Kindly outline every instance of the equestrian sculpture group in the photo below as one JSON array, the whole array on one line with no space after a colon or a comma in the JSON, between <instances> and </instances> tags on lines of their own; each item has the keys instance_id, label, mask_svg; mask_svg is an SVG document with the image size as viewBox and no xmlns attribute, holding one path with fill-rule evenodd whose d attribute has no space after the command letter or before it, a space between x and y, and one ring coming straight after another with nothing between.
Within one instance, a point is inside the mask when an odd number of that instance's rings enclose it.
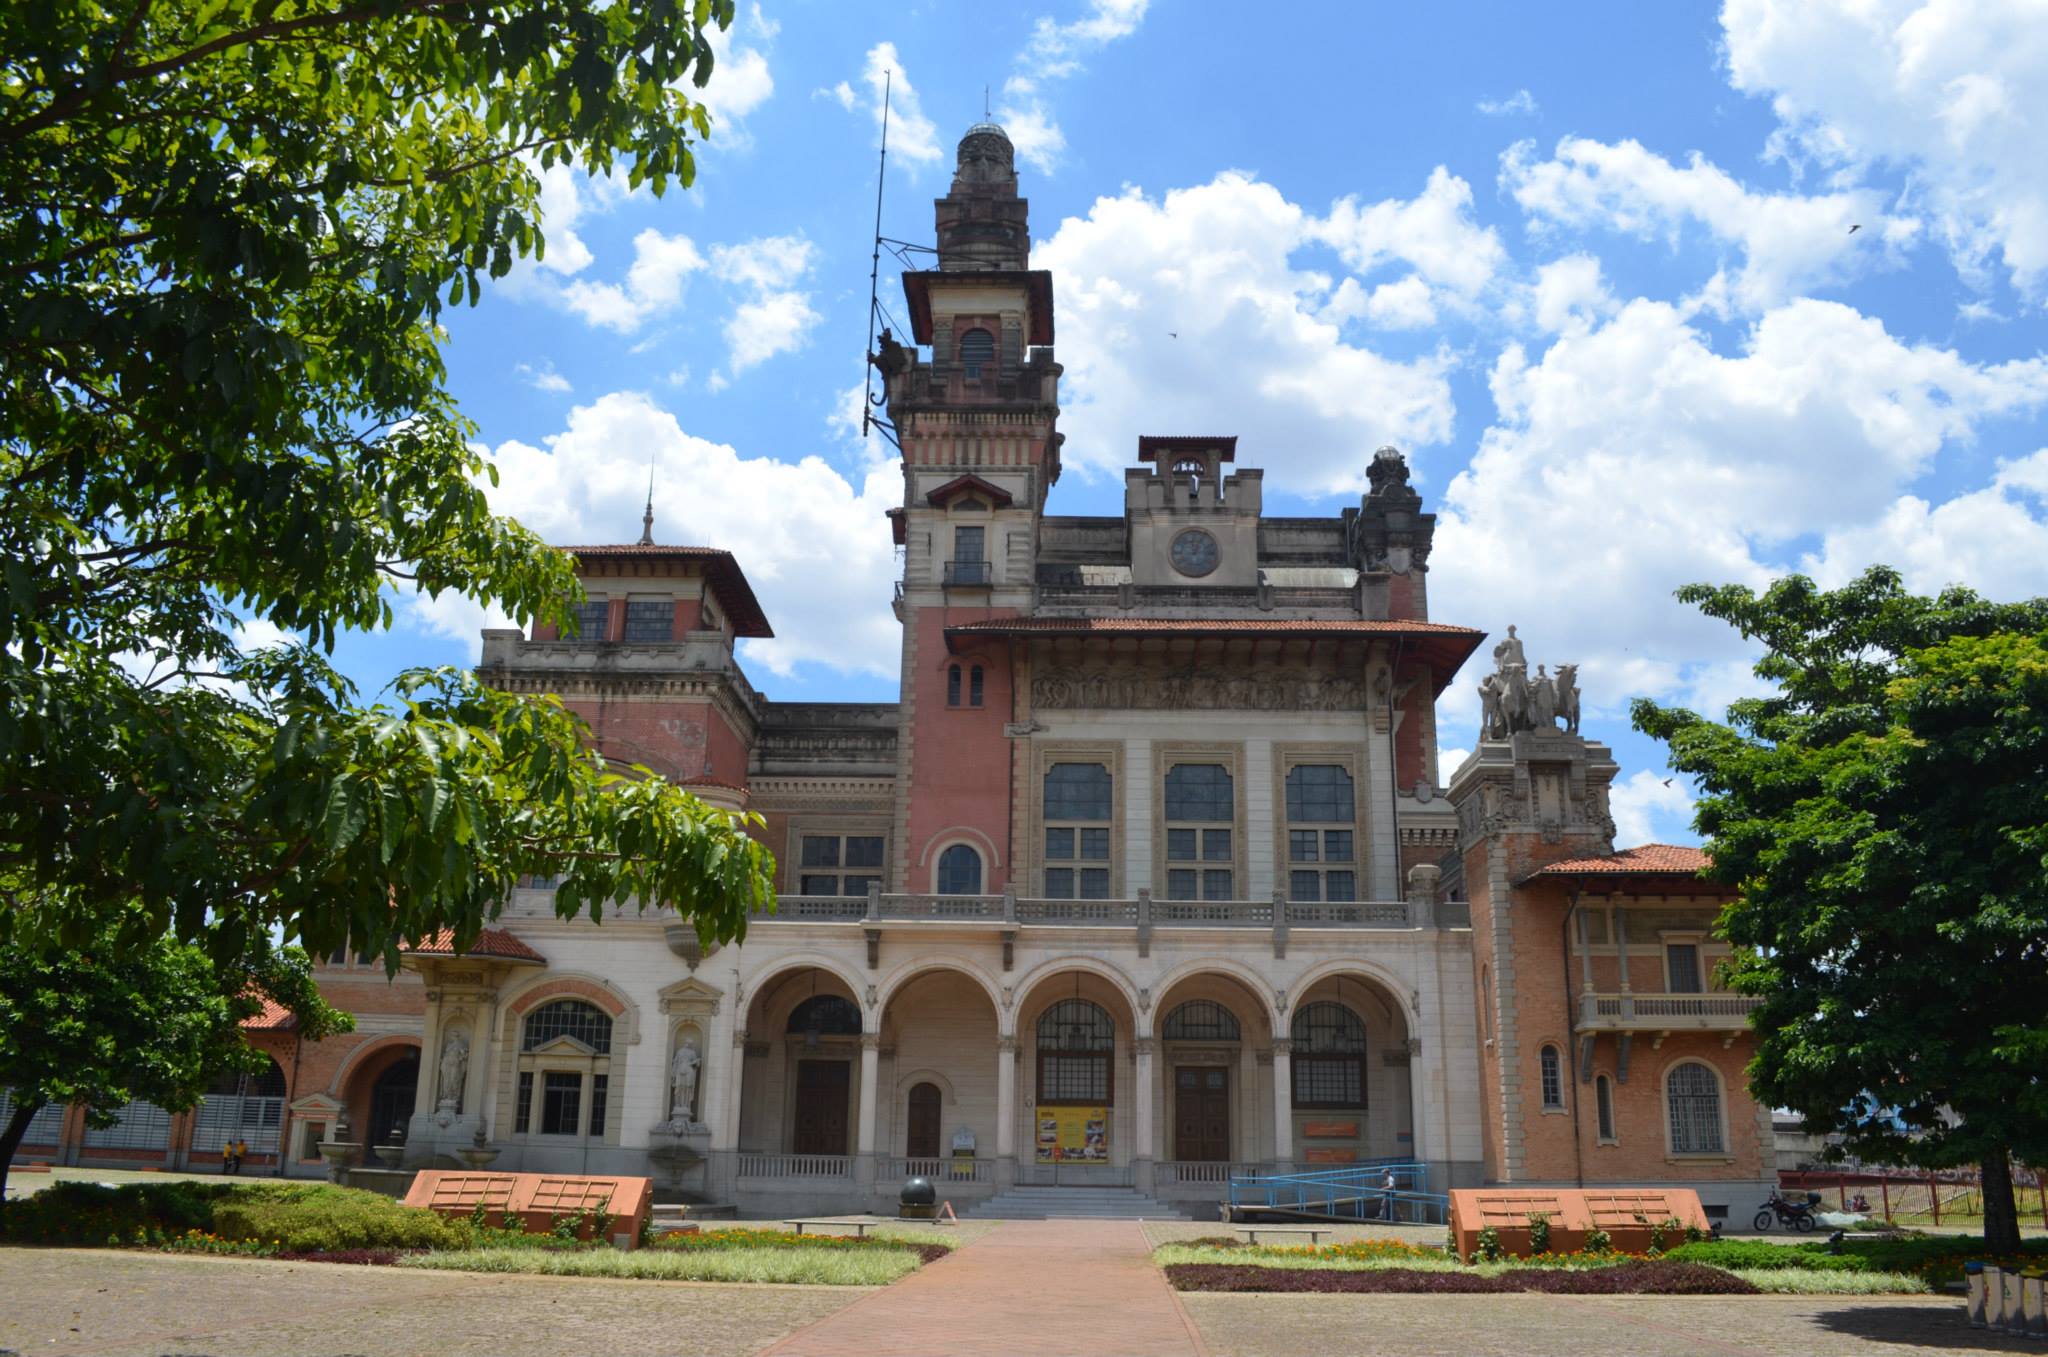
<instances>
[{"instance_id":1,"label":"equestrian sculpture group","mask_svg":"<svg viewBox=\"0 0 2048 1357\"><path fill-rule=\"evenodd\" d=\"M1496 672L1486 676L1479 685L1483 711L1482 739L1503 740L1520 731L1556 731L1560 719L1567 733L1579 733L1580 695L1576 682L1577 664L1561 664L1553 677L1539 664L1535 679L1529 678L1523 646L1511 624L1504 639L1493 648Z\"/></svg>"}]
</instances>

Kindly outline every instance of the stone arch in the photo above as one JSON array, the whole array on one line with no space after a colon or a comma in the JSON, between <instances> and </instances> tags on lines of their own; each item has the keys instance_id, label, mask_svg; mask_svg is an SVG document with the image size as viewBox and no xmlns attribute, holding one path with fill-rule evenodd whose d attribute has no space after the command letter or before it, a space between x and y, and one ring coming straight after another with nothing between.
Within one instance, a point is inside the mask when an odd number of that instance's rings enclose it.
<instances>
[{"instance_id":1,"label":"stone arch","mask_svg":"<svg viewBox=\"0 0 2048 1357\"><path fill-rule=\"evenodd\" d=\"M410 1047L417 1051L422 1050L423 1036L406 1034L392 1034L377 1037L356 1047L349 1052L335 1071L324 1091L331 1097L342 1099L349 1081L369 1062L371 1057L395 1048ZM303 1096L303 1090L294 1089L293 1098Z\"/></svg>"},{"instance_id":2,"label":"stone arch","mask_svg":"<svg viewBox=\"0 0 2048 1357\"><path fill-rule=\"evenodd\" d=\"M957 1107L958 1099L953 1082L942 1072L932 1067L921 1067L898 1075L894 1083L893 1096L899 1101L906 1098L912 1088L921 1083L931 1083L940 1089L943 1107Z\"/></svg>"},{"instance_id":3,"label":"stone arch","mask_svg":"<svg viewBox=\"0 0 2048 1357\"><path fill-rule=\"evenodd\" d=\"M891 1002L902 989L918 977L937 971L952 971L967 976L979 985L997 1014L1001 1015L1004 1006L1000 987L988 973L977 965L964 959L940 955L918 958L902 964L881 981L876 1009L878 1016L886 1012Z\"/></svg>"},{"instance_id":4,"label":"stone arch","mask_svg":"<svg viewBox=\"0 0 2048 1357\"><path fill-rule=\"evenodd\" d=\"M586 972L551 970L514 989L502 1006L505 1022L500 1035L515 1041L526 1014L541 1003L560 998L580 998L591 1002L608 1014L614 1022L614 1043L622 1046L636 1044L641 1040L642 1028L638 1006L628 996L603 977Z\"/></svg>"},{"instance_id":5,"label":"stone arch","mask_svg":"<svg viewBox=\"0 0 2048 1357\"><path fill-rule=\"evenodd\" d=\"M1158 978L1154 1005L1163 1014L1176 987L1206 974L1226 976L1237 982L1248 1000L1264 1018L1271 1033L1283 1031L1284 1018L1275 1001L1271 982L1250 967L1231 959L1213 958L1185 962Z\"/></svg>"},{"instance_id":6,"label":"stone arch","mask_svg":"<svg viewBox=\"0 0 2048 1357\"><path fill-rule=\"evenodd\" d=\"M734 1017L739 1030L748 1030L763 993L776 981L794 971L813 969L825 972L839 981L862 1011L864 1032L879 1031L880 1006L867 1003L865 996L871 986L841 960L816 952L779 955L757 974L742 977L744 1001Z\"/></svg>"},{"instance_id":7,"label":"stone arch","mask_svg":"<svg viewBox=\"0 0 2048 1357\"><path fill-rule=\"evenodd\" d=\"M1138 990L1127 974L1115 966L1098 958L1084 955L1070 955L1044 962L1020 978L1012 988L1014 1000L999 1027L999 1036L1018 1036L1016 1016L1025 1009L1035 991L1051 978L1062 973L1077 971L1093 975L1109 984L1123 999L1132 1018L1134 1039L1142 1039L1151 1037L1150 1003L1140 1004Z\"/></svg>"},{"instance_id":8,"label":"stone arch","mask_svg":"<svg viewBox=\"0 0 2048 1357\"><path fill-rule=\"evenodd\" d=\"M928 836L918 858L918 867L928 871L934 866L937 854L956 842L967 842L982 854L990 872L1001 868L1003 864L1000 851L994 839L981 829L968 825L953 825L941 829Z\"/></svg>"},{"instance_id":9,"label":"stone arch","mask_svg":"<svg viewBox=\"0 0 2048 1357\"><path fill-rule=\"evenodd\" d=\"M1410 981L1379 964L1361 957L1345 957L1322 962L1304 972L1287 989L1288 1003L1281 1015L1283 1028L1304 995L1320 982L1341 977L1370 983L1382 992L1399 1015L1410 1036L1416 1033L1421 1022L1421 1012Z\"/></svg>"}]
</instances>

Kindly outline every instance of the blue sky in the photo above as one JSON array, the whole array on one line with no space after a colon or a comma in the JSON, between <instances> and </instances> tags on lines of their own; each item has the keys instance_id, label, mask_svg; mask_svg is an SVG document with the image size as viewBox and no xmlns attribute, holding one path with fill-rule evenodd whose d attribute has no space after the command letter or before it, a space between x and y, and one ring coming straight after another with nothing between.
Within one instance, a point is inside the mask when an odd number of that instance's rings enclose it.
<instances>
[{"instance_id":1,"label":"blue sky","mask_svg":"<svg viewBox=\"0 0 2048 1357\"><path fill-rule=\"evenodd\" d=\"M891 71L896 89L884 234L926 242L958 137L989 101L1018 144L1038 266L1055 269L1067 461L1054 512L1118 513L1121 473L1139 433L1238 433L1241 462L1265 467L1269 513L1334 513L1357 494L1375 446L1401 445L1440 524L1430 580L1433 615L1498 632L1517 622L1534 661L1581 663L1589 733L1611 740L1625 769L1615 802L1623 841L1688 838L1684 781L1667 786L1658 747L1627 732L1625 702L1639 693L1713 709L1750 688L1744 644L1670 599L1690 579L1761 583L1796 568L1836 582L1881 559L1927 590L1957 580L2002 597L2048 592L2048 178L2048 18L2036 2L1930 4L1796 0L1574 6L1293 4L1257 10L1184 0L1053 0L1005 8L930 0L905 8L795 1L743 6L706 95L718 121L692 189L658 199L557 169L544 183L549 251L449 318L451 383L504 477L497 502L554 541L632 540L652 462L659 538L736 550L779 634L742 651L752 678L774 698L888 699L896 686L887 509L901 493L886 445L857 436L880 80ZM408 664L470 662L484 610L449 598L409 601L394 632L346 640L341 662L371 688ZM1472 743L1475 669L1446 696L1439 718L1448 759Z\"/></svg>"}]
</instances>

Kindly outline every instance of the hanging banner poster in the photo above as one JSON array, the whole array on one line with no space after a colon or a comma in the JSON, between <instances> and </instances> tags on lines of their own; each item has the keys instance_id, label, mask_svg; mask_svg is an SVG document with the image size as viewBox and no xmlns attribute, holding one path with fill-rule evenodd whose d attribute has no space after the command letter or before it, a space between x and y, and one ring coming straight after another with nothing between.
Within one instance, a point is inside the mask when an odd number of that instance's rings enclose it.
<instances>
[{"instance_id":1,"label":"hanging banner poster","mask_svg":"<svg viewBox=\"0 0 2048 1357\"><path fill-rule=\"evenodd\" d=\"M1037 1113L1037 1163L1073 1162L1108 1163L1109 1108L1100 1106L1041 1106Z\"/></svg>"}]
</instances>

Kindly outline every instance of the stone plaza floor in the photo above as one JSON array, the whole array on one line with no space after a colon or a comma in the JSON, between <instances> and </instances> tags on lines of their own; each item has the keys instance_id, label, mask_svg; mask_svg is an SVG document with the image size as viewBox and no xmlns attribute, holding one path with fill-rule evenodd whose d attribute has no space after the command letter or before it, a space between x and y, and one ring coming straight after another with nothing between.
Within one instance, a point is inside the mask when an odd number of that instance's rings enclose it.
<instances>
[{"instance_id":1,"label":"stone plaza floor","mask_svg":"<svg viewBox=\"0 0 2048 1357\"><path fill-rule=\"evenodd\" d=\"M547 1357L591 1352L613 1357L700 1357L931 1354L935 1357L1453 1357L1578 1357L1593 1351L1656 1357L1858 1357L2041 1352L2041 1346L1964 1328L1959 1300L1942 1297L1680 1297L1175 1295L1149 1260L1147 1235L1162 1227L1119 1221L1004 1222L964 1235L956 1253L888 1288L719 1285L468 1274L113 1251L0 1248L0 1352L47 1357Z\"/></svg>"}]
</instances>

